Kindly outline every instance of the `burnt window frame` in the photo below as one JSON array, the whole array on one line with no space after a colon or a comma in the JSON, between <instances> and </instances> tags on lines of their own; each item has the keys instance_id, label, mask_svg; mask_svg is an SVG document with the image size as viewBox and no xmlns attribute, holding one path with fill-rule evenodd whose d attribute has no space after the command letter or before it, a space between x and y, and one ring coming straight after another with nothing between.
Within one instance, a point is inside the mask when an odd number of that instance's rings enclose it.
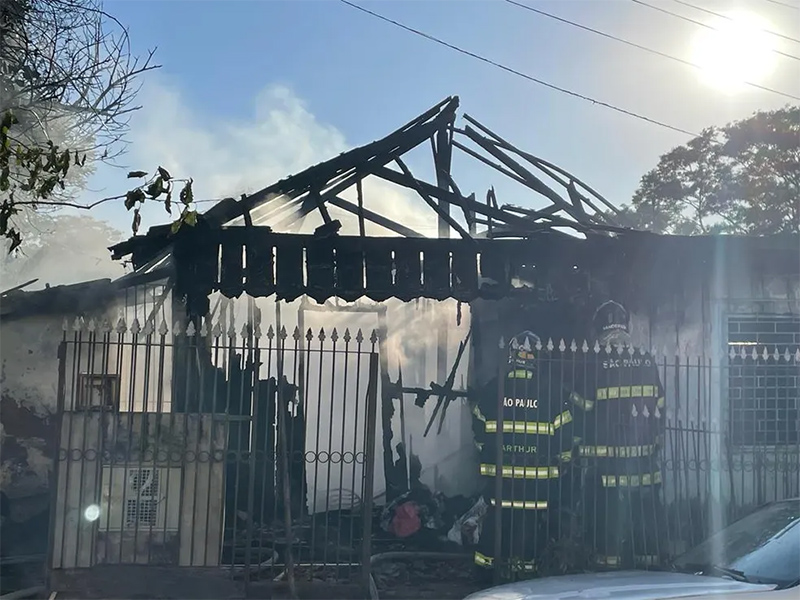
<instances>
[{"instance_id":1,"label":"burnt window frame","mask_svg":"<svg viewBox=\"0 0 800 600\"><path fill-rule=\"evenodd\" d=\"M119 374L89 373L80 373L78 376L78 388L75 400L75 410L119 410L121 393L120 378ZM100 405L92 405L87 402L93 397L90 391L92 385L92 380L100 380L104 382L111 382L110 393L103 392L103 403ZM111 399L109 404L108 395Z\"/></svg>"},{"instance_id":2,"label":"burnt window frame","mask_svg":"<svg viewBox=\"0 0 800 600\"><path fill-rule=\"evenodd\" d=\"M728 417L729 435L732 446L739 447L783 447L800 445L800 368L794 356L800 345L800 314L735 314L727 316L726 331L726 344L728 352L726 386L729 413ZM784 355L787 350L791 356L787 361ZM752 349L756 349L756 358L752 357ZM768 355L766 360L763 355L765 348ZM742 349L747 355L741 358ZM775 358L776 348L780 357Z\"/></svg>"}]
</instances>

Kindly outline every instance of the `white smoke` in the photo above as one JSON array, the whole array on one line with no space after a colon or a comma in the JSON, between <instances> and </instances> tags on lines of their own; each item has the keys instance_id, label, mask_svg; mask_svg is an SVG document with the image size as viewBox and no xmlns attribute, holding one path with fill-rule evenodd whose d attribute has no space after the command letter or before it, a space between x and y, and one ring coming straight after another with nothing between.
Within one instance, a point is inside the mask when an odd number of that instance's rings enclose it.
<instances>
[{"instance_id":1,"label":"white smoke","mask_svg":"<svg viewBox=\"0 0 800 600\"><path fill-rule=\"evenodd\" d=\"M157 76L148 81L140 97L143 107L134 117L130 139L132 143L126 162L132 168L152 171L158 164L164 167L175 177L190 177L194 179L195 198L207 200L215 200L252 193L315 164L331 159L363 141L349 141L336 127L318 121L304 101L283 85L268 85L255 96L249 115L242 118L232 118L204 112L190 102L179 89ZM379 180L369 179L364 182L365 207L427 234L435 234L435 218L431 227L430 210L411 193ZM332 207L330 212L343 222L343 233L358 234L357 218ZM166 221L169 216L161 209L152 205L143 215L143 227ZM107 173L102 180L109 194L126 183L116 172L113 184ZM300 231L309 232L322 222L316 213L306 219ZM114 217L126 226L130 219L118 205ZM387 230L368 224L367 234L384 235ZM341 195L356 203L355 189ZM386 131L376 132L375 138L388 133L393 126L388 123ZM213 203L205 202L198 207L206 211Z\"/></svg>"},{"instance_id":2,"label":"white smoke","mask_svg":"<svg viewBox=\"0 0 800 600\"><path fill-rule=\"evenodd\" d=\"M37 278L37 281L24 289L31 290L43 288L47 284L54 286L104 278L115 279L125 274L121 262L112 261L107 246L124 239L124 234L110 226L107 222L96 219L87 214L73 215L42 215L32 211L20 216L25 224L24 244L16 253L9 255L4 253L0 259L0 279L3 291Z\"/></svg>"}]
</instances>

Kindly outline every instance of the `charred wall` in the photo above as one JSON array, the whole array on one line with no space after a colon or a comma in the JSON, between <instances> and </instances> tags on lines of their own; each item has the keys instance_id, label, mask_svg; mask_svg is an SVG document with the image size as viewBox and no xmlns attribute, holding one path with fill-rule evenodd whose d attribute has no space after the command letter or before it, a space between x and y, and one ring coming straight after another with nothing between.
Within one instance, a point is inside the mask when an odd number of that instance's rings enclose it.
<instances>
[{"instance_id":1,"label":"charred wall","mask_svg":"<svg viewBox=\"0 0 800 600\"><path fill-rule=\"evenodd\" d=\"M4 555L38 554L46 551L51 485L53 477L57 422L56 414L59 372L59 346L64 337L64 319L74 320L79 315L98 320L109 317L108 308L114 300L109 280L101 280L73 286L61 286L34 292L14 292L3 297L1 309L0 362L0 487L9 511L2 538L2 551Z\"/></svg>"},{"instance_id":2,"label":"charred wall","mask_svg":"<svg viewBox=\"0 0 800 600\"><path fill-rule=\"evenodd\" d=\"M684 238L680 237L637 236L614 245L605 242L596 248L599 252L549 257L534 269L518 270L513 295L497 300L478 299L470 303L476 328L473 349L471 381L473 385L489 380L496 370L498 341L527 328L544 339L581 341L588 338L591 316L596 306L609 298L621 302L630 310L633 342L665 356L705 357L719 364L726 353L727 316L737 314L798 314L800 297L800 238L796 236L777 236L769 238L723 237Z\"/></svg>"}]
</instances>

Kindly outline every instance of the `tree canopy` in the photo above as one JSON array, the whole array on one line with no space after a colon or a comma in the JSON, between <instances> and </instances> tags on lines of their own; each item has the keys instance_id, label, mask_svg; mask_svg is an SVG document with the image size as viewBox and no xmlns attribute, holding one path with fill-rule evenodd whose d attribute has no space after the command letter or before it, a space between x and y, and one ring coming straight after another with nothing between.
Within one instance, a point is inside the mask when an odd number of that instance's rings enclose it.
<instances>
[{"instance_id":1,"label":"tree canopy","mask_svg":"<svg viewBox=\"0 0 800 600\"><path fill-rule=\"evenodd\" d=\"M758 112L749 118L720 127L708 127L697 137L663 155L655 168L644 175L630 205L624 207L623 214L638 228L656 232L689 235L716 233L732 233L760 235L800 231L800 107L788 106L779 110Z\"/></svg>"},{"instance_id":2,"label":"tree canopy","mask_svg":"<svg viewBox=\"0 0 800 600\"><path fill-rule=\"evenodd\" d=\"M5 238L10 252L15 250L29 232L25 228L27 212L68 207L88 209L106 201L124 201L125 207L133 213L132 229L136 234L140 221L140 208L146 199L162 201L170 215L173 186L182 184L179 197L182 205L175 229L183 223L193 224L196 219L190 180L174 179L161 167L149 179L143 171L132 171L128 177L141 179L137 186L122 194L85 203L76 202L95 163L112 161L124 151L131 112L139 108L135 103L140 75L158 67L152 63L152 51L143 60L131 54L127 29L106 11L99 0L3 0L0 4L0 239Z\"/></svg>"}]
</instances>

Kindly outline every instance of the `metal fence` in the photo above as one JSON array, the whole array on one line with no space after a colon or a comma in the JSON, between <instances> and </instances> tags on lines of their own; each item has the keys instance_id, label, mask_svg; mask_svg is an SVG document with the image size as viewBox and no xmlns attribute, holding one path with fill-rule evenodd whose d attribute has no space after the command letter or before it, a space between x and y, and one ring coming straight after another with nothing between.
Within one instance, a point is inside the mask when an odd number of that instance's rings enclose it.
<instances>
[{"instance_id":1,"label":"metal fence","mask_svg":"<svg viewBox=\"0 0 800 600\"><path fill-rule=\"evenodd\" d=\"M343 580L368 576L375 524L373 484L380 461L375 450L380 381L377 332L267 329L246 325L241 332L204 322L175 331L134 320L130 325L78 321L66 331L60 350L57 417L59 434L49 562L54 570L105 564L147 564L224 568L236 579L275 578L292 569L301 577ZM533 396L551 428L566 409L570 412L570 434L555 446L557 437L513 430L492 459L494 473L482 472L487 495L512 503L508 517L483 521L481 543L493 536L499 545L516 543L512 532L529 532L524 541L536 547L513 549L534 559L518 571L527 575L624 566L620 556L597 551L609 528L616 528L625 542L636 536L635 524L652 519L655 550L644 554L646 567L664 563L722 526L767 501L800 495L800 451L788 436L769 438L787 443L765 444L763 435L746 445L734 434L744 401L752 401L753 429L791 430L798 409L800 354L796 349L737 349L722 366L705 359L648 357L658 375L657 403L637 418L658 422L659 443L647 456L650 481L635 480L651 494L631 492L635 478L618 479L610 493L598 494L596 465L603 450L582 453L580 441L591 421L580 417L571 394L609 361L641 361L646 356L637 350L559 343L537 348ZM537 456L556 456L546 479L503 477L505 443ZM498 383L488 394L499 410L507 399L505 374L507 351L503 350ZM487 403L487 391L471 389L458 393L472 403ZM632 381L618 387L650 384ZM605 454L607 459L631 457Z\"/></svg>"},{"instance_id":2,"label":"metal fence","mask_svg":"<svg viewBox=\"0 0 800 600\"><path fill-rule=\"evenodd\" d=\"M205 323L170 332L165 322L157 329L151 324L78 322L66 333L60 348L58 399L59 437L49 563L53 569L81 568L101 564L148 564L228 568L233 578L280 577L288 568L312 576L353 577L353 570L370 563L378 374L377 333L272 329L246 326L241 333Z\"/></svg>"},{"instance_id":3,"label":"metal fence","mask_svg":"<svg viewBox=\"0 0 800 600\"><path fill-rule=\"evenodd\" d=\"M661 567L714 532L766 502L800 496L800 448L791 435L753 437L743 444L739 408L747 395L753 408L747 430L796 431L800 406L800 353L796 348L734 348L722 366L704 358L658 357L627 347L601 347L560 341L533 347L532 374L509 375L508 349L501 349L497 376L480 398L473 426L479 440L483 488L492 506L502 505L484 523L483 542L477 549L475 562L496 566L506 560L506 577L623 567ZM618 374L629 366L627 380Z\"/></svg>"}]
</instances>

